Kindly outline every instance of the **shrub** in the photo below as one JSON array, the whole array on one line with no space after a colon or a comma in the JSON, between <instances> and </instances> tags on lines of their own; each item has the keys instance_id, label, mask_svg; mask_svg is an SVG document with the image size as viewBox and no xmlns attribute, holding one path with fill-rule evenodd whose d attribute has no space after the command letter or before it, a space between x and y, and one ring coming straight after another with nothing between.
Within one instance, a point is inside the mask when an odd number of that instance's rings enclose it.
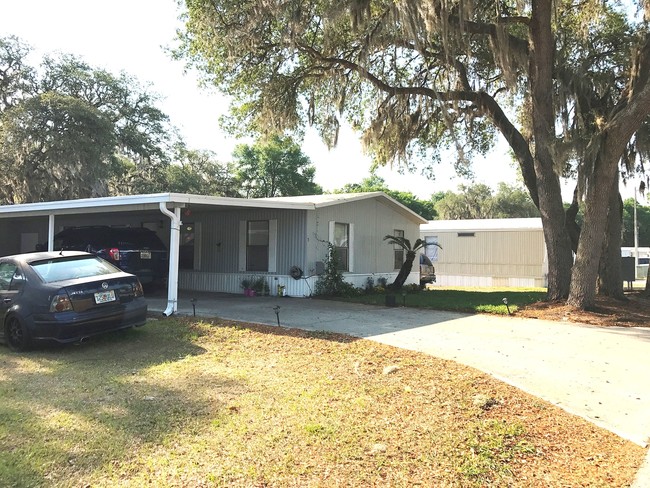
<instances>
[{"instance_id":1,"label":"shrub","mask_svg":"<svg viewBox=\"0 0 650 488\"><path fill-rule=\"evenodd\" d=\"M328 250L324 265L324 273L318 279L315 285L315 295L334 296L350 296L356 293L353 285L344 280L342 272L339 268L339 260L334 246L328 242Z\"/></svg>"},{"instance_id":2,"label":"shrub","mask_svg":"<svg viewBox=\"0 0 650 488\"><path fill-rule=\"evenodd\" d=\"M375 287L374 278L371 276L370 276L366 278L365 291L368 293L372 293Z\"/></svg>"}]
</instances>

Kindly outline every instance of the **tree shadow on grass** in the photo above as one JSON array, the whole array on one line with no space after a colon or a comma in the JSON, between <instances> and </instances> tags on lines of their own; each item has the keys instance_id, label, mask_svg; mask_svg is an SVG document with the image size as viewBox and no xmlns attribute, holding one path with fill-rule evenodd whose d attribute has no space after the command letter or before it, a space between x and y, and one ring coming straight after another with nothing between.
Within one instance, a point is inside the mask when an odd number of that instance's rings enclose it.
<instances>
[{"instance_id":1,"label":"tree shadow on grass","mask_svg":"<svg viewBox=\"0 0 650 488\"><path fill-rule=\"evenodd\" d=\"M180 381L164 377L168 371L174 372L177 364L205 353L205 349L195 344L197 331L160 322L151 322L142 328L98 337L82 345L61 347L41 346L28 353L16 354L0 348L0 445L0 479L4 486L41 486L49 484L73 483L108 469L133 456L133 447L140 449L160 444L167 436L183 430L203 428L208 415L224 407L218 399L208 398ZM247 390L244 383L213 374L209 381L227 393L238 394ZM181 375L192 374L189 366Z\"/></svg>"}]
</instances>

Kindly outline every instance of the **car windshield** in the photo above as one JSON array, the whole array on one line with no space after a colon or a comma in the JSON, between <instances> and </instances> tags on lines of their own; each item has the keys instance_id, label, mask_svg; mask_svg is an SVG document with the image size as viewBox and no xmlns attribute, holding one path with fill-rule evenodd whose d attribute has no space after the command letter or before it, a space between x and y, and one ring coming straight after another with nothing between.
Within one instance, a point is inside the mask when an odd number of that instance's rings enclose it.
<instances>
[{"instance_id":1,"label":"car windshield","mask_svg":"<svg viewBox=\"0 0 650 488\"><path fill-rule=\"evenodd\" d=\"M72 279L81 278L111 274L120 272L120 269L105 261L94 256L72 256L70 257L63 257L31 262L30 265L42 280L47 283Z\"/></svg>"}]
</instances>

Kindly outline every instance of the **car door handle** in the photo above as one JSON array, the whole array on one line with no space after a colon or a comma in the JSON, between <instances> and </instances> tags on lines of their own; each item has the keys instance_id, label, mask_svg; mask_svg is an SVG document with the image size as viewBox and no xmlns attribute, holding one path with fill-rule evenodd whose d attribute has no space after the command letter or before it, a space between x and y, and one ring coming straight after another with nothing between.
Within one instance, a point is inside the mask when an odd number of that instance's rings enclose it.
<instances>
[{"instance_id":1,"label":"car door handle","mask_svg":"<svg viewBox=\"0 0 650 488\"><path fill-rule=\"evenodd\" d=\"M12 301L12 299L10 298L4 298L3 301L5 303L11 303Z\"/></svg>"}]
</instances>

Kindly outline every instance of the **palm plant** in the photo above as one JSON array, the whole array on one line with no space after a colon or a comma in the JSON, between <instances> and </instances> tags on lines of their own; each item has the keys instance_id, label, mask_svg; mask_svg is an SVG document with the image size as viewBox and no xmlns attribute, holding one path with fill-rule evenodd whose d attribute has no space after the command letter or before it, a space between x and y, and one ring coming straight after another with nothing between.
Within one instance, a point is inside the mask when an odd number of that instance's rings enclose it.
<instances>
[{"instance_id":1,"label":"palm plant","mask_svg":"<svg viewBox=\"0 0 650 488\"><path fill-rule=\"evenodd\" d=\"M421 249L426 245L425 241L419 238L414 242L412 247L410 240L402 236L387 235L382 239L392 245L396 245L402 248L406 253L405 259L396 278L390 287L396 290L401 289L409 275L412 269L413 263L415 259L417 251ZM441 247L438 243L433 243L436 247Z\"/></svg>"}]
</instances>

